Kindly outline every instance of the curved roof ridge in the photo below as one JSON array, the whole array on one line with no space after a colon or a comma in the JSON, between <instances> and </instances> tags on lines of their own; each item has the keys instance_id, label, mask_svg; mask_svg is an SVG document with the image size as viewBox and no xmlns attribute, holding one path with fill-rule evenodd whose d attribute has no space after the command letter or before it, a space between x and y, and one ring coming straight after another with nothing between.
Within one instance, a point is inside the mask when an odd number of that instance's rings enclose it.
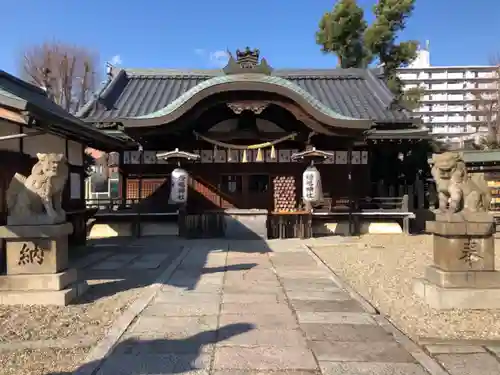
<instances>
[{"instance_id":1,"label":"curved roof ridge","mask_svg":"<svg viewBox=\"0 0 500 375\"><path fill-rule=\"evenodd\" d=\"M342 119L355 120L352 117L343 115L335 111L324 104L307 91L298 85L282 77L257 74L252 79L248 79L252 74L237 74L233 75L227 75L220 77L214 77L199 84L191 88L166 106L151 113L144 115L127 118L130 119L142 119L160 117L164 116L180 107L199 92L204 90L209 87L232 82L249 81L262 82L283 87L298 94L306 99L306 100L312 107L328 116Z\"/></svg>"},{"instance_id":2,"label":"curved roof ridge","mask_svg":"<svg viewBox=\"0 0 500 375\"><path fill-rule=\"evenodd\" d=\"M115 122L121 118L133 117L146 115L159 110L202 82L216 78L221 79L227 76L219 69L149 69L117 68L112 70L112 76L96 94L94 98L81 109L77 115L88 122ZM412 121L408 112L396 111L388 106L392 100L393 96L380 78L377 69L354 69L276 69L268 78L282 79L299 86L327 107L340 114L356 118L366 118L369 112L377 122ZM353 96L361 100L367 100L369 110L351 105L342 106L343 96ZM141 98L131 93L140 87L147 92L163 92L162 100L158 100L158 95L148 95Z\"/></svg>"},{"instance_id":3,"label":"curved roof ridge","mask_svg":"<svg viewBox=\"0 0 500 375\"><path fill-rule=\"evenodd\" d=\"M178 68L174 69L168 68L123 68L123 69L129 77L143 76L149 76L153 77L166 76L166 77L183 75L181 76L222 76L226 74L220 69L200 69ZM355 77L362 78L367 69L356 68L344 69L307 69L303 68L295 69L287 69L275 69L272 74L278 76L315 76L319 77L323 76L328 77L346 77L350 76Z\"/></svg>"},{"instance_id":4,"label":"curved roof ridge","mask_svg":"<svg viewBox=\"0 0 500 375\"><path fill-rule=\"evenodd\" d=\"M129 77L144 76L144 77L149 76L153 77L166 76L166 77L173 76L184 76L188 75L193 76L214 76L224 75L224 71L217 69L179 69L157 68L146 69L142 68L124 68L125 71Z\"/></svg>"}]
</instances>

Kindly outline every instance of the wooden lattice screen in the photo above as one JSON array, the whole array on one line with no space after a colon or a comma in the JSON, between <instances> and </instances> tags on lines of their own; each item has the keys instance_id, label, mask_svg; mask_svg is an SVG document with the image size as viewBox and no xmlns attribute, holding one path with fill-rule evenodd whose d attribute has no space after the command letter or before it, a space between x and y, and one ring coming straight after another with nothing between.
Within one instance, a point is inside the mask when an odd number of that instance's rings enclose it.
<instances>
[{"instance_id":1,"label":"wooden lattice screen","mask_svg":"<svg viewBox=\"0 0 500 375\"><path fill-rule=\"evenodd\" d=\"M165 183L166 178L158 179L152 179L148 178L142 180L142 191L141 198L146 198L150 196L159 188ZM126 195L127 199L139 199L139 179L128 179L127 182L127 190Z\"/></svg>"}]
</instances>

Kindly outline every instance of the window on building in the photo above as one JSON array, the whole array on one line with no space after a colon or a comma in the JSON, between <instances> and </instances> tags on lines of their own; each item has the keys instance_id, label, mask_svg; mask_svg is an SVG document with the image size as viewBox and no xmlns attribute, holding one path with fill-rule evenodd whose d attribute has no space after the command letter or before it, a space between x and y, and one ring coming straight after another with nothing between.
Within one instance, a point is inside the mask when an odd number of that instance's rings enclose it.
<instances>
[{"instance_id":1,"label":"window on building","mask_svg":"<svg viewBox=\"0 0 500 375\"><path fill-rule=\"evenodd\" d=\"M249 178L248 182L248 187L250 192L257 193L264 193L268 191L269 189L269 181L270 183L269 175L251 175L247 177Z\"/></svg>"},{"instance_id":2,"label":"window on building","mask_svg":"<svg viewBox=\"0 0 500 375\"><path fill-rule=\"evenodd\" d=\"M107 193L108 191L108 181L104 179L96 178L93 180L92 181L92 192L97 193Z\"/></svg>"},{"instance_id":3,"label":"window on building","mask_svg":"<svg viewBox=\"0 0 500 375\"><path fill-rule=\"evenodd\" d=\"M240 175L223 175L222 177L221 175L221 180L220 189L225 192L228 193L241 193L242 191L242 176Z\"/></svg>"}]
</instances>

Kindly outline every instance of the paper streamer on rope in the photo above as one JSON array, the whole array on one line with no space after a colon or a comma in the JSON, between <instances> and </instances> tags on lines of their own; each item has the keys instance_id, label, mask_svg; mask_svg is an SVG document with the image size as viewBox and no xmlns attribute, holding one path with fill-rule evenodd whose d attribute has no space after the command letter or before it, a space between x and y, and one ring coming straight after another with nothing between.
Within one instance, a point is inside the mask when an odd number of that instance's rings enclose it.
<instances>
[{"instance_id":1,"label":"paper streamer on rope","mask_svg":"<svg viewBox=\"0 0 500 375\"><path fill-rule=\"evenodd\" d=\"M257 152L256 158L256 162L262 162L263 160L262 150L259 148Z\"/></svg>"},{"instance_id":2,"label":"paper streamer on rope","mask_svg":"<svg viewBox=\"0 0 500 375\"><path fill-rule=\"evenodd\" d=\"M197 139L200 139L207 142L212 144L212 145L227 149L247 150L264 149L262 148L272 147L271 153L273 152L274 146L280 143L285 141L290 140L296 137L298 133L293 133L275 140L258 144L250 145L241 145L226 143L211 139L198 133L194 131L193 133Z\"/></svg>"}]
</instances>

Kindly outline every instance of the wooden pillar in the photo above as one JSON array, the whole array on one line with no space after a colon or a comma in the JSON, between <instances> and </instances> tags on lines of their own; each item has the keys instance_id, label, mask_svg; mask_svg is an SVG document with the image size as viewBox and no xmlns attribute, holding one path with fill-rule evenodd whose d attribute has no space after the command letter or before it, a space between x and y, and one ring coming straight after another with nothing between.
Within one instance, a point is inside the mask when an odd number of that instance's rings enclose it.
<instances>
[{"instance_id":1,"label":"wooden pillar","mask_svg":"<svg viewBox=\"0 0 500 375\"><path fill-rule=\"evenodd\" d=\"M349 232L349 236L352 236L354 232L353 223L353 215L352 215L354 207L353 202L353 195L352 191L353 187L352 178L352 142L350 142L348 148L347 157L348 177L348 193L349 209L348 218Z\"/></svg>"},{"instance_id":2,"label":"wooden pillar","mask_svg":"<svg viewBox=\"0 0 500 375\"><path fill-rule=\"evenodd\" d=\"M118 167L119 172L121 188L121 201L120 205L123 210L126 206L127 196L127 177L125 172L124 163L124 151L119 152L119 169Z\"/></svg>"},{"instance_id":3,"label":"wooden pillar","mask_svg":"<svg viewBox=\"0 0 500 375\"><path fill-rule=\"evenodd\" d=\"M136 237L141 237L141 231L142 227L141 222L141 206L142 198L143 178L144 156L144 150L142 145L140 145L139 148L139 171L138 192L137 215Z\"/></svg>"}]
</instances>

